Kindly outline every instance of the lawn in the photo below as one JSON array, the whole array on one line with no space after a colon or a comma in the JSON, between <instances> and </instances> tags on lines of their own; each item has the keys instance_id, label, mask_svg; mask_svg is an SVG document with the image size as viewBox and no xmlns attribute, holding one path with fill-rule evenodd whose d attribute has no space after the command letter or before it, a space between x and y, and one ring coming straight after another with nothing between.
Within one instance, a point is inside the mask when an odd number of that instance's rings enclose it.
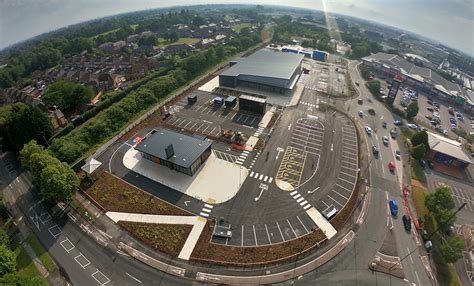
<instances>
[{"instance_id":1,"label":"lawn","mask_svg":"<svg viewBox=\"0 0 474 286\"><path fill-rule=\"evenodd\" d=\"M412 162L412 179L418 180L419 181L423 183L425 183L427 182L426 177L424 170L421 166L418 161L414 160Z\"/></svg>"},{"instance_id":2,"label":"lawn","mask_svg":"<svg viewBox=\"0 0 474 286\"><path fill-rule=\"evenodd\" d=\"M243 28L250 27L251 27L251 24L249 23L243 23L239 24L235 26L232 27L232 31L233 30L238 33L240 33L240 32Z\"/></svg>"},{"instance_id":3,"label":"lawn","mask_svg":"<svg viewBox=\"0 0 474 286\"><path fill-rule=\"evenodd\" d=\"M138 239L143 241L154 249L167 254L173 257L177 257L179 254L193 226L191 225L156 224L120 221L118 223Z\"/></svg>"},{"instance_id":4,"label":"lawn","mask_svg":"<svg viewBox=\"0 0 474 286\"><path fill-rule=\"evenodd\" d=\"M45 249L39 241L34 235L30 235L27 239L27 240L31 247L34 251L43 264L47 270L47 271L51 273L55 271L57 269L56 265Z\"/></svg>"},{"instance_id":5,"label":"lawn","mask_svg":"<svg viewBox=\"0 0 474 286\"><path fill-rule=\"evenodd\" d=\"M134 31L138 26L139 24L134 24L130 25L130 26Z\"/></svg>"},{"instance_id":6,"label":"lawn","mask_svg":"<svg viewBox=\"0 0 474 286\"><path fill-rule=\"evenodd\" d=\"M37 279L40 284L36 286L43 285L49 285L49 284L46 279L42 277L40 273L37 269L33 262L26 252L24 248L20 245L17 245L19 246L15 249L17 269L17 274L23 277L34 278L32 277L37 277Z\"/></svg>"},{"instance_id":7,"label":"lawn","mask_svg":"<svg viewBox=\"0 0 474 286\"><path fill-rule=\"evenodd\" d=\"M159 38L159 42L158 47L164 47L168 45L175 44L184 44L193 45L200 41L200 39L196 38L179 38L178 41L174 42L170 42L163 39L164 38Z\"/></svg>"},{"instance_id":8,"label":"lawn","mask_svg":"<svg viewBox=\"0 0 474 286\"><path fill-rule=\"evenodd\" d=\"M412 189L412 197L415 207L418 217L426 217L424 216L428 214L428 211L425 206L424 201L425 203L426 192L422 189L418 187L413 186Z\"/></svg>"},{"instance_id":9,"label":"lawn","mask_svg":"<svg viewBox=\"0 0 474 286\"><path fill-rule=\"evenodd\" d=\"M101 207L107 211L111 211L137 213L149 214L172 215L178 215L185 216L191 214L143 191L108 173L104 172L91 186L86 189L86 193L96 201Z\"/></svg>"},{"instance_id":10,"label":"lawn","mask_svg":"<svg viewBox=\"0 0 474 286\"><path fill-rule=\"evenodd\" d=\"M106 35L117 31L121 28L116 28L118 29L115 29L101 33L91 37L93 39L95 39L100 36L103 35L105 36Z\"/></svg>"}]
</instances>

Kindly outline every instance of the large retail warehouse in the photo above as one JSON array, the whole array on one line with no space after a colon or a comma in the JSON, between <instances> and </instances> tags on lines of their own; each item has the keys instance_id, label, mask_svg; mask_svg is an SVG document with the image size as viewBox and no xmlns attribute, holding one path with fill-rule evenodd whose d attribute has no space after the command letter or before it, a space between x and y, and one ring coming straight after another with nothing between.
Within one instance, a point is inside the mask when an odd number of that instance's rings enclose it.
<instances>
[{"instance_id":1,"label":"large retail warehouse","mask_svg":"<svg viewBox=\"0 0 474 286\"><path fill-rule=\"evenodd\" d=\"M223 87L228 87L233 88L244 87L249 88L282 94L290 94L295 87L301 73L301 65L304 55L278 52L272 51L261 50L245 58L239 58L232 62L230 67L219 75L219 85Z\"/></svg>"}]
</instances>

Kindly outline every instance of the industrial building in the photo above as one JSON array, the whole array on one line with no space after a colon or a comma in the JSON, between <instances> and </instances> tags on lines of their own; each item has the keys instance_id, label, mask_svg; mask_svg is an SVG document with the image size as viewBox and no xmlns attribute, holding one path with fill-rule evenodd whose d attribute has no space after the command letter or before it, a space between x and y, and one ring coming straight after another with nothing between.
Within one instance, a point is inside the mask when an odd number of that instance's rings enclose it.
<instances>
[{"instance_id":1,"label":"industrial building","mask_svg":"<svg viewBox=\"0 0 474 286\"><path fill-rule=\"evenodd\" d=\"M470 164L472 163L472 159L470 158L470 154L463 148L462 143L447 138L435 133L430 132L426 132L428 136L428 143L430 148L430 152L429 157L431 157L436 161L455 167L460 167L458 168L464 169Z\"/></svg>"},{"instance_id":2,"label":"industrial building","mask_svg":"<svg viewBox=\"0 0 474 286\"><path fill-rule=\"evenodd\" d=\"M421 92L421 91L434 96L438 96L463 106L465 110L470 110L474 109L474 103L467 91L460 86L443 78L436 72L428 68L416 66L416 65L397 55L384 53L378 53L362 58L362 60L366 65L370 66L379 77L393 79L396 75L400 76L402 83L405 85L411 86L415 91Z\"/></svg>"},{"instance_id":3,"label":"industrial building","mask_svg":"<svg viewBox=\"0 0 474 286\"><path fill-rule=\"evenodd\" d=\"M239 58L231 63L231 67L226 70L219 75L219 85L223 87L237 88L242 87L284 94L289 94L295 87L301 73L301 63L304 55L261 50L245 58Z\"/></svg>"},{"instance_id":4,"label":"industrial building","mask_svg":"<svg viewBox=\"0 0 474 286\"><path fill-rule=\"evenodd\" d=\"M149 135L142 139L140 143L134 148L140 152L143 158L150 160L158 164L188 175L193 176L210 155L211 151L212 141L201 136L192 136L186 135L167 129L162 128L157 130L153 130Z\"/></svg>"}]
</instances>

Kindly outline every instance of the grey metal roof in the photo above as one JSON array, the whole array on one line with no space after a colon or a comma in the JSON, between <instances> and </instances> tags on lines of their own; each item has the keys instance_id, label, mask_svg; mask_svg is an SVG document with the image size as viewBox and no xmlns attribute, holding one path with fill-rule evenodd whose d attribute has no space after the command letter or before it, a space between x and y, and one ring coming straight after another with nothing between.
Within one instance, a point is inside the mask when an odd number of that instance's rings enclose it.
<instances>
[{"instance_id":1,"label":"grey metal roof","mask_svg":"<svg viewBox=\"0 0 474 286\"><path fill-rule=\"evenodd\" d=\"M255 76L277 78L289 80L292 76L304 57L305 55L261 50L245 58L240 58L236 59L236 64L224 71L221 75L226 76L250 75Z\"/></svg>"},{"instance_id":2,"label":"grey metal roof","mask_svg":"<svg viewBox=\"0 0 474 286\"><path fill-rule=\"evenodd\" d=\"M465 162L469 163L473 163L471 158L463 148L461 143L444 137L435 133L427 132L428 138L428 142L430 149L450 156Z\"/></svg>"},{"instance_id":3,"label":"grey metal roof","mask_svg":"<svg viewBox=\"0 0 474 286\"><path fill-rule=\"evenodd\" d=\"M202 154L208 147L212 145L212 141L201 136L191 136L179 133L169 129L161 128L142 140L143 141L134 148L137 150L149 154L162 160L168 161L188 169ZM175 154L168 159L165 150L172 143Z\"/></svg>"}]
</instances>

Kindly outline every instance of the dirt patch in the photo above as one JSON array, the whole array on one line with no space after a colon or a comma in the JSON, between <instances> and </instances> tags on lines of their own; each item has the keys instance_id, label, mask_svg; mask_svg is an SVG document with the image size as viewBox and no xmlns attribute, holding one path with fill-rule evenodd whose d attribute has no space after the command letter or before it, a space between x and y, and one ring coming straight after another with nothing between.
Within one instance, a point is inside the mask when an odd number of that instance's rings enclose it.
<instances>
[{"instance_id":1,"label":"dirt patch","mask_svg":"<svg viewBox=\"0 0 474 286\"><path fill-rule=\"evenodd\" d=\"M214 226L214 222L208 222L203 230L202 234L191 256L191 260L207 263L214 264L232 266L244 266L261 265L277 263L294 259L313 249L317 248L327 240L320 228L312 233L291 241L286 242L269 246L247 247L236 247L213 243L210 242Z\"/></svg>"},{"instance_id":2,"label":"dirt patch","mask_svg":"<svg viewBox=\"0 0 474 286\"><path fill-rule=\"evenodd\" d=\"M147 193L108 173L104 172L92 185L84 189L86 195L96 204L105 211L111 211L148 214L171 215L190 216L192 214Z\"/></svg>"},{"instance_id":3,"label":"dirt patch","mask_svg":"<svg viewBox=\"0 0 474 286\"><path fill-rule=\"evenodd\" d=\"M154 249L174 257L178 256L193 226L191 225L158 224L121 221L117 223L125 229L136 238L144 242Z\"/></svg>"},{"instance_id":4,"label":"dirt patch","mask_svg":"<svg viewBox=\"0 0 474 286\"><path fill-rule=\"evenodd\" d=\"M411 185L415 187L417 187L423 189L425 191L427 191L427 189L425 185L419 181L418 180L412 179L411 181Z\"/></svg>"}]
</instances>

